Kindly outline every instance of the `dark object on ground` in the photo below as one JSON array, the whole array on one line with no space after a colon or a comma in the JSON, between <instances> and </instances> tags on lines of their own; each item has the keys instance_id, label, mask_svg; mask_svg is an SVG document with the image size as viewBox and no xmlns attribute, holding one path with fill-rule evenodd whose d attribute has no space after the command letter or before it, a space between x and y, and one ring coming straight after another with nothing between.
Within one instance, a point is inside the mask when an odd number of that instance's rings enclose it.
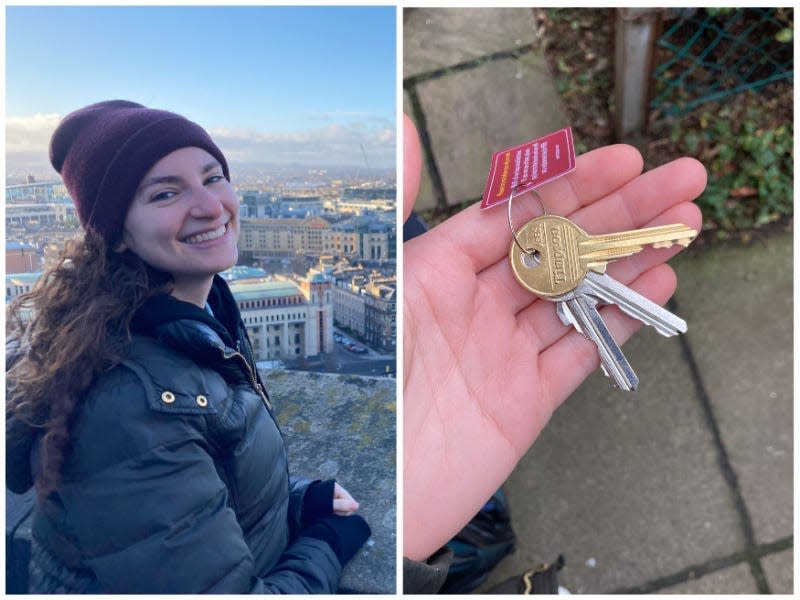
<instances>
[{"instance_id":1,"label":"dark object on ground","mask_svg":"<svg viewBox=\"0 0 800 600\"><path fill-rule=\"evenodd\" d=\"M447 544L454 551L454 557L444 584L440 593L456 594L467 593L475 589L485 581L489 573L502 558L514 550L516 540L516 536L511 526L510 513L504 493L499 489L471 521Z\"/></svg>"}]
</instances>

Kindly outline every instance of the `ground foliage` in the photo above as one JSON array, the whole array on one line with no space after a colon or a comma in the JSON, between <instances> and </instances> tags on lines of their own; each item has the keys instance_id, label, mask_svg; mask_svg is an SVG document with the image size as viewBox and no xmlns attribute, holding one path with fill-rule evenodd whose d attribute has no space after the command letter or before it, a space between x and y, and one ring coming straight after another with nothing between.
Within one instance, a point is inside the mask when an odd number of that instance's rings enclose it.
<instances>
[{"instance_id":1,"label":"ground foliage","mask_svg":"<svg viewBox=\"0 0 800 600\"><path fill-rule=\"evenodd\" d=\"M707 189L697 201L703 212L705 234L692 246L699 246L715 240L733 238L746 242L762 232L791 227L793 211L793 85L791 81L781 81L764 87L705 104L676 117L658 109L650 111L648 124L638 144L645 158L645 169L650 169L680 156L695 156L707 167L709 176ZM614 60L615 8L548 8L532 9L540 43L574 135L578 154L616 142L613 124L614 106ZM792 9L779 9L777 16L787 24L775 36L775 42L792 45L793 13ZM444 212L433 210L421 213L426 222L435 225L465 207L456 204ZM698 9L708 11L714 18L725 19L731 9ZM673 11L664 13L665 25L677 15ZM673 68L678 71L683 67L678 63Z\"/></svg>"},{"instance_id":2,"label":"ground foliage","mask_svg":"<svg viewBox=\"0 0 800 600\"><path fill-rule=\"evenodd\" d=\"M746 241L762 230L791 227L793 202L793 89L791 81L780 81L758 89L741 93L716 102L704 104L680 116L670 116L659 110L652 110L641 144L647 169L684 155L694 156L706 165L710 176L707 189L698 201L704 216L704 241L734 237ZM616 141L613 126L614 96L614 9L561 8L557 9L535 9L534 13L543 50L574 133L577 151L582 152ZM787 25L775 36L778 43L792 45L793 14L790 8L777 14ZM726 11L716 11L715 18L726 19ZM665 19L674 18L674 14L666 13Z\"/></svg>"},{"instance_id":3,"label":"ground foliage","mask_svg":"<svg viewBox=\"0 0 800 600\"><path fill-rule=\"evenodd\" d=\"M575 138L576 150L579 154L614 142L613 121L614 95L614 9L549 8L545 9L534 9L535 24L542 48Z\"/></svg>"}]
</instances>

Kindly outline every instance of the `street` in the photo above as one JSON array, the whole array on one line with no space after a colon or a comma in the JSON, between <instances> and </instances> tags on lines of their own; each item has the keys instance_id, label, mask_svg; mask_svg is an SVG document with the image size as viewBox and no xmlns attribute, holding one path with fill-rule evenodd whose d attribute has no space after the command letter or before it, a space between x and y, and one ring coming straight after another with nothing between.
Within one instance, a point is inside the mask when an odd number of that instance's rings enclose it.
<instances>
[{"instance_id":1,"label":"street","mask_svg":"<svg viewBox=\"0 0 800 600\"><path fill-rule=\"evenodd\" d=\"M367 353L359 354L347 351L341 343L335 343L335 353L320 355L313 357L288 360L283 360L286 369L293 370L309 371L368 376L396 376L396 358L394 354L384 354L367 347Z\"/></svg>"}]
</instances>

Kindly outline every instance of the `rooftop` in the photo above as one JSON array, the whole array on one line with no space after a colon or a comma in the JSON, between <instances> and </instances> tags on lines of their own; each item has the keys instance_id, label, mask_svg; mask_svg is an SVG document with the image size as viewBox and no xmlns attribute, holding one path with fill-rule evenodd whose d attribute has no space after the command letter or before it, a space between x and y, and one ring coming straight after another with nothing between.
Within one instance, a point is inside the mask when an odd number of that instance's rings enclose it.
<instances>
[{"instance_id":1,"label":"rooftop","mask_svg":"<svg viewBox=\"0 0 800 600\"><path fill-rule=\"evenodd\" d=\"M24 242L12 241L6 241L6 251L25 250L35 250L35 247L29 244Z\"/></svg>"},{"instance_id":2,"label":"rooftop","mask_svg":"<svg viewBox=\"0 0 800 600\"><path fill-rule=\"evenodd\" d=\"M6 274L6 283L18 285L23 284L33 284L41 277L42 273L41 271L34 272L14 273Z\"/></svg>"},{"instance_id":3,"label":"rooftop","mask_svg":"<svg viewBox=\"0 0 800 600\"><path fill-rule=\"evenodd\" d=\"M224 278L226 281L231 282L240 279L262 277L264 277L268 274L262 269L244 265L237 265L220 273L220 276Z\"/></svg>"},{"instance_id":4,"label":"rooftop","mask_svg":"<svg viewBox=\"0 0 800 600\"><path fill-rule=\"evenodd\" d=\"M298 285L294 282L290 280L278 280L261 277L256 279L250 279L234 280L229 282L230 289L237 301L242 301L265 298L273 298L300 295L302 293Z\"/></svg>"}]
</instances>

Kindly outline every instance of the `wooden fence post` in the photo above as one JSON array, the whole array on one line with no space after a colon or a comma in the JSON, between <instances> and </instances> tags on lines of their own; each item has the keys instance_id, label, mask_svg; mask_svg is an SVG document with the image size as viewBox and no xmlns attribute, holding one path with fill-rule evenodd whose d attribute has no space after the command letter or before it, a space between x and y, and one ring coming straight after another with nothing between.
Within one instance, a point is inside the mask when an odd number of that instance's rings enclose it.
<instances>
[{"instance_id":1,"label":"wooden fence post","mask_svg":"<svg viewBox=\"0 0 800 600\"><path fill-rule=\"evenodd\" d=\"M631 140L641 134L647 121L648 108L647 104L655 43L658 32L662 9L655 8L616 8L615 13L615 104L614 127L617 141Z\"/></svg>"}]
</instances>

